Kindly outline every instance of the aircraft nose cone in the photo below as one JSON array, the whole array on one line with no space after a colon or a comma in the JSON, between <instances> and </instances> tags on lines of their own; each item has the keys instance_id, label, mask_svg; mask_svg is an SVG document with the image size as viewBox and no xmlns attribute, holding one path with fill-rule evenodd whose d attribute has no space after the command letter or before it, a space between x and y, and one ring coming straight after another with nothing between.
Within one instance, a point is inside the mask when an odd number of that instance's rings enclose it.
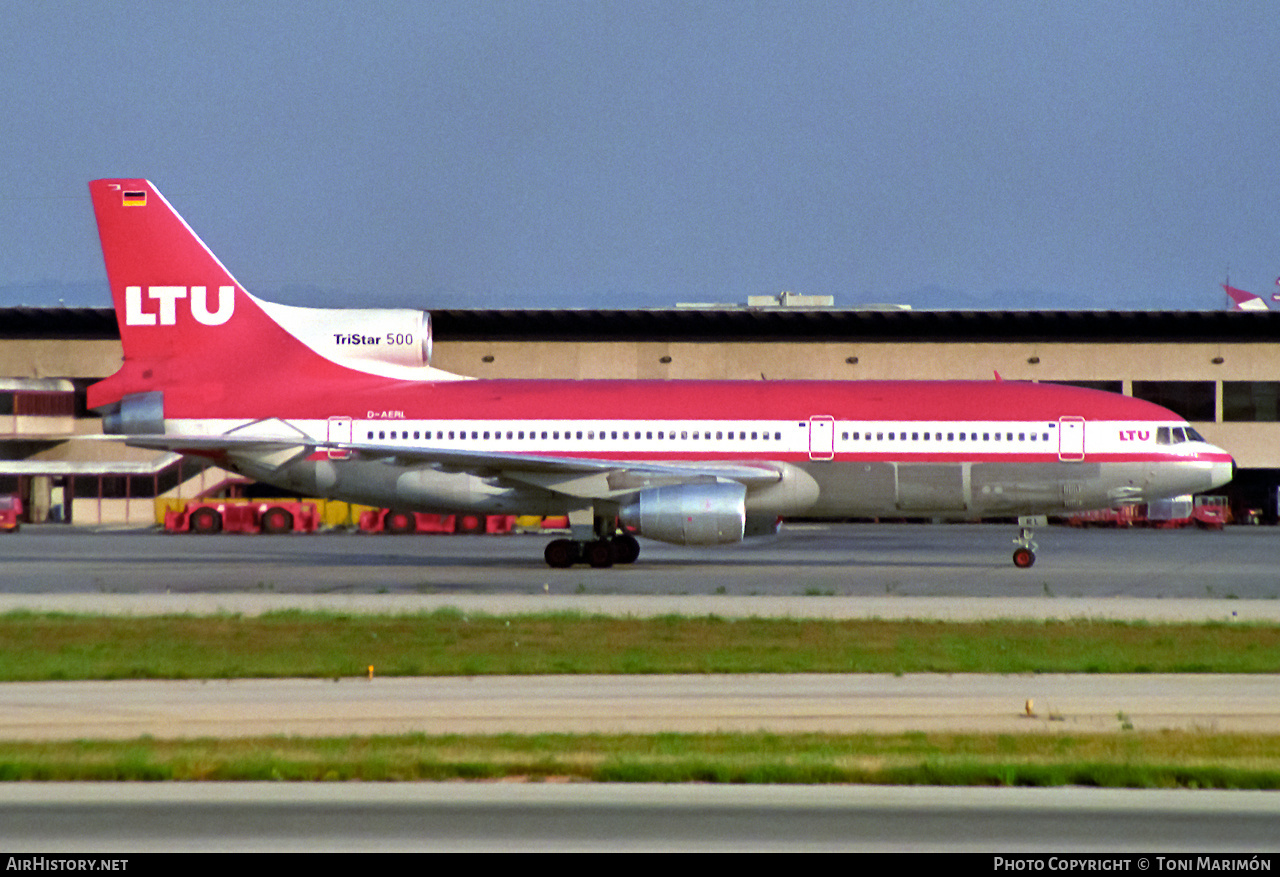
<instances>
[{"instance_id":1,"label":"aircraft nose cone","mask_svg":"<svg viewBox=\"0 0 1280 877\"><path fill-rule=\"evenodd\" d=\"M1223 450L1222 454L1225 459L1216 460L1212 465L1211 474L1212 488L1217 488L1230 482L1234 478L1235 461Z\"/></svg>"}]
</instances>

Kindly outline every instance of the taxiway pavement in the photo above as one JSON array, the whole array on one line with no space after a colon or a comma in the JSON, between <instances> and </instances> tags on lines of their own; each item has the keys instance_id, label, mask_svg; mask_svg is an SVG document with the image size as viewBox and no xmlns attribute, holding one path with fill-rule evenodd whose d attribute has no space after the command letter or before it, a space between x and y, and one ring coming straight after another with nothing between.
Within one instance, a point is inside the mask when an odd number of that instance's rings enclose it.
<instances>
[{"instance_id":1,"label":"taxiway pavement","mask_svg":"<svg viewBox=\"0 0 1280 877\"><path fill-rule=\"evenodd\" d=\"M643 540L639 562L602 571L580 566L565 570L548 569L541 558L546 536L374 536L342 532L276 536L162 534L154 531L90 532L47 524L0 538L0 594L154 594L597 595L807 596L868 597L1134 598L1280 601L1275 561L1280 554L1280 527L1233 527L1223 531L1079 530L1058 526L1039 530L1040 558L1032 569L1014 569L1010 559L1016 527L1001 525L817 524L786 526L779 535L710 548L672 546Z\"/></svg>"}]
</instances>

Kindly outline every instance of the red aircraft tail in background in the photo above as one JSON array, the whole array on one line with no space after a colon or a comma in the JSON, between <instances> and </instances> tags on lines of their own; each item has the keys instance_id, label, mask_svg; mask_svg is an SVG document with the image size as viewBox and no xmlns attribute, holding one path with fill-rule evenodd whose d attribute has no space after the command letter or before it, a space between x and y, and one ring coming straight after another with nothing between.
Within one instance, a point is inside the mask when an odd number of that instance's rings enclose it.
<instances>
[{"instance_id":1,"label":"red aircraft tail in background","mask_svg":"<svg viewBox=\"0 0 1280 877\"><path fill-rule=\"evenodd\" d=\"M1231 286L1224 282L1223 289L1233 303L1232 310L1247 311L1268 311L1270 307L1265 299L1259 296ZM1280 294L1271 296L1273 301L1280 301ZM1280 278L1276 282L1280 286Z\"/></svg>"}]
</instances>

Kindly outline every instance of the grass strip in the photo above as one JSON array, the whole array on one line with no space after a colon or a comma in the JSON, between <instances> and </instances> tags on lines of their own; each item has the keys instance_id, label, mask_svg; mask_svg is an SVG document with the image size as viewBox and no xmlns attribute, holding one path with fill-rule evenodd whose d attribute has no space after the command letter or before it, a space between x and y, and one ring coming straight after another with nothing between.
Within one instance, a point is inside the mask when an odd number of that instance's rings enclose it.
<instances>
[{"instance_id":1,"label":"grass strip","mask_svg":"<svg viewBox=\"0 0 1280 877\"><path fill-rule=\"evenodd\" d=\"M0 743L0 781L365 781L476 780L757 783L1000 786L1084 786L1159 788L1280 789L1280 736L1167 731L1163 732L1068 735L897 734L893 735L735 734L427 736L423 735L323 738L275 737L225 740L217 739Z\"/></svg>"},{"instance_id":2,"label":"grass strip","mask_svg":"<svg viewBox=\"0 0 1280 877\"><path fill-rule=\"evenodd\" d=\"M562 614L498 617L443 610L423 614L376 616L288 611L248 617L238 615L118 617L21 612L0 615L0 681L147 678L339 677L364 675L371 665L380 676L457 675L858 672L873 673L1280 673L1280 625L1232 623L1172 624L1088 620L959 622L695 617L675 616L647 619Z\"/></svg>"}]
</instances>

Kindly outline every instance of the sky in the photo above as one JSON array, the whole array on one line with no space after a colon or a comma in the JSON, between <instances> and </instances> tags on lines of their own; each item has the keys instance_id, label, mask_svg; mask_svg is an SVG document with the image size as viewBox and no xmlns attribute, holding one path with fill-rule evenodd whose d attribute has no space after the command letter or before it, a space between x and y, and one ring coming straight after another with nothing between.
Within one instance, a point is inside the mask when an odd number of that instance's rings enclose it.
<instances>
[{"instance_id":1,"label":"sky","mask_svg":"<svg viewBox=\"0 0 1280 877\"><path fill-rule=\"evenodd\" d=\"M0 305L110 305L86 182L99 177L148 177L248 290L271 300L312 306L631 308L792 292L833 296L838 307L891 301L917 307L1214 310L1224 308L1223 280L1270 297L1280 274L1280 12L1275 2L863 2L468 0L261 3L106 0L1 1Z\"/></svg>"}]
</instances>

